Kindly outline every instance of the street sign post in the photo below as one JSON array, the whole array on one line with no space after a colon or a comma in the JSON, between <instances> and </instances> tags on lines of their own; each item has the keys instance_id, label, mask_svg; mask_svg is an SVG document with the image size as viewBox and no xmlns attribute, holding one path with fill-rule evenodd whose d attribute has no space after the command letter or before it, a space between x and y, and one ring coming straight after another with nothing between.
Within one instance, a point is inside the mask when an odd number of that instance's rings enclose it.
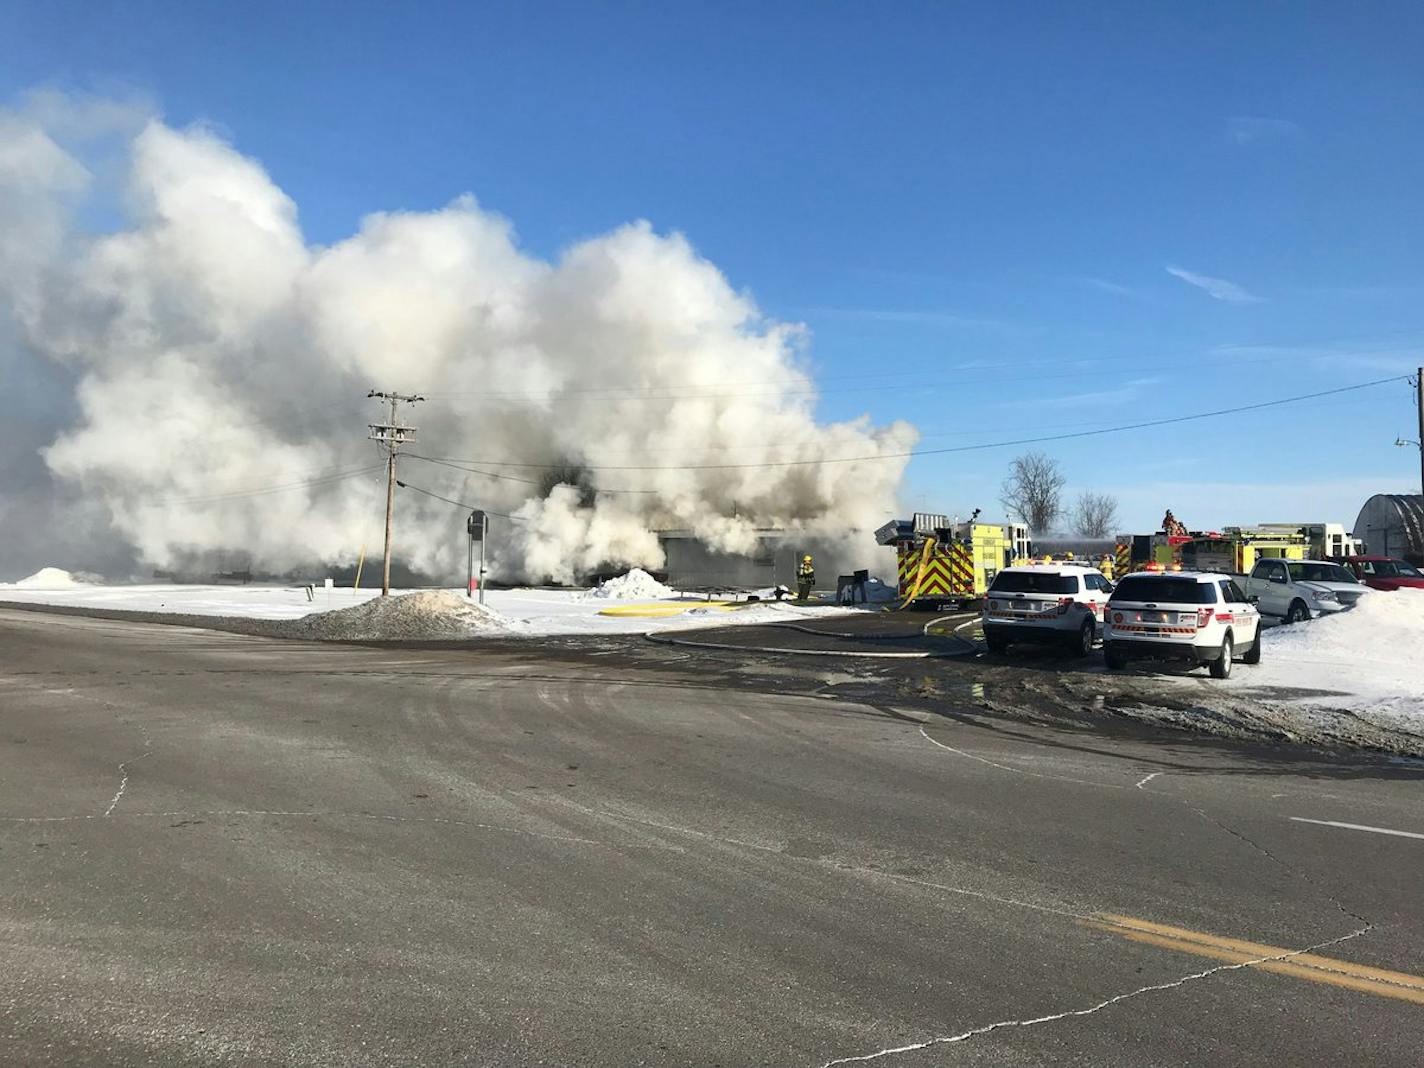
<instances>
[{"instance_id":1,"label":"street sign post","mask_svg":"<svg viewBox=\"0 0 1424 1068\"><path fill-rule=\"evenodd\" d=\"M469 537L467 557L467 596L473 596L478 587L478 602L483 605L485 601L485 584L486 566L485 545L488 528L488 516L486 512L477 509L472 511L467 518L467 530ZM475 541L480 543L480 556L478 586L476 587L473 556Z\"/></svg>"}]
</instances>

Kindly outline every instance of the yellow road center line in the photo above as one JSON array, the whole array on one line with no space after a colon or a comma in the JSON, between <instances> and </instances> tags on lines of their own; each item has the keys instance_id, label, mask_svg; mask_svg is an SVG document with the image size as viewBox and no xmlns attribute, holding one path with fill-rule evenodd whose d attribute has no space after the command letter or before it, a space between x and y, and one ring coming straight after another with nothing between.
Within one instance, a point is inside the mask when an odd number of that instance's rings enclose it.
<instances>
[{"instance_id":1,"label":"yellow road center line","mask_svg":"<svg viewBox=\"0 0 1424 1068\"><path fill-rule=\"evenodd\" d=\"M1203 933L1115 914L1104 914L1101 918L1111 924L1145 931L1178 939L1232 949L1255 956L1277 956L1293 952L1284 948ZM1292 956L1291 962L1306 963L1319 968L1424 989L1424 977L1365 966L1309 953Z\"/></svg>"},{"instance_id":2,"label":"yellow road center line","mask_svg":"<svg viewBox=\"0 0 1424 1068\"><path fill-rule=\"evenodd\" d=\"M1327 970L1280 960L1262 960L1256 955L1208 945L1123 929L1112 925L1088 924L1094 927L1117 934L1130 940L1236 964L1245 964L1260 970L1417 1004L1424 1005L1424 990L1410 986L1398 986L1334 970Z\"/></svg>"},{"instance_id":3,"label":"yellow road center line","mask_svg":"<svg viewBox=\"0 0 1424 1068\"><path fill-rule=\"evenodd\" d=\"M1238 964L1246 964L1262 970L1424 1005L1424 977L1381 969L1309 953L1297 953L1287 948L1216 936L1129 917L1106 914L1096 921L1082 921L1088 926L1138 942Z\"/></svg>"}]
</instances>

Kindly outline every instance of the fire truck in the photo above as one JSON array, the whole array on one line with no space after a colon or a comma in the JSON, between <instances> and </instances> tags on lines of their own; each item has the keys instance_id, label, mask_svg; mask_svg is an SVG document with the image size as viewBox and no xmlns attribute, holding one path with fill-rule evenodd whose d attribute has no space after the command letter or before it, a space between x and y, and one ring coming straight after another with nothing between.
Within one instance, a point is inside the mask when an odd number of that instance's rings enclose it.
<instances>
[{"instance_id":1,"label":"fire truck","mask_svg":"<svg viewBox=\"0 0 1424 1068\"><path fill-rule=\"evenodd\" d=\"M1364 543L1345 530L1343 524L1333 523L1265 523L1258 527L1263 530L1295 531L1305 535L1309 542L1311 558L1327 560L1363 554L1366 550Z\"/></svg>"},{"instance_id":2,"label":"fire truck","mask_svg":"<svg viewBox=\"0 0 1424 1068\"><path fill-rule=\"evenodd\" d=\"M1020 524L1000 524L979 522L977 509L968 520L958 521L941 514L915 513L911 519L892 520L876 531L877 544L894 547L897 555L898 589L904 607L961 606L982 596L998 571L1030 553L1027 527Z\"/></svg>"},{"instance_id":3,"label":"fire truck","mask_svg":"<svg viewBox=\"0 0 1424 1068\"><path fill-rule=\"evenodd\" d=\"M1295 527L1264 526L1255 528L1229 527L1222 531L1195 531L1159 532L1148 535L1120 535L1116 540L1116 571L1118 575L1146 569L1210 571L1238 574L1250 572L1257 560L1264 558L1303 560L1313 555L1310 537Z\"/></svg>"}]
</instances>

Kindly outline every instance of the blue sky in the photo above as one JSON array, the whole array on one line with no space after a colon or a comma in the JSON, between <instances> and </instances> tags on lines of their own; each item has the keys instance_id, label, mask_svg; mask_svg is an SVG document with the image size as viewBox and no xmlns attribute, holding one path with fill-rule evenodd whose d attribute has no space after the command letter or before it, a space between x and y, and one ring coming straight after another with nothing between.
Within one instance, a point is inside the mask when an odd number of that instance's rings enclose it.
<instances>
[{"instance_id":1,"label":"blue sky","mask_svg":"<svg viewBox=\"0 0 1424 1068\"><path fill-rule=\"evenodd\" d=\"M526 247L542 256L637 217L685 234L771 317L807 322L825 417L909 418L936 448L1150 419L1304 393L1409 371L1424 360L1424 6L1416 4L781 4L10 4L0 9L0 92L9 99L37 86L150 97L173 124L208 120L266 167L298 204L309 240L326 243L347 235L370 210L438 208L465 190L513 220ZM1155 430L1043 446L1062 462L1072 486L1118 494L1126 528L1148 529L1169 505L1193 526L1294 519L1352 520L1367 494L1418 488L1418 453L1392 444L1417 433L1410 391L1401 383L1321 401ZM907 474L906 502L936 512L998 511L997 487L1014 449L917 458Z\"/></svg>"}]
</instances>

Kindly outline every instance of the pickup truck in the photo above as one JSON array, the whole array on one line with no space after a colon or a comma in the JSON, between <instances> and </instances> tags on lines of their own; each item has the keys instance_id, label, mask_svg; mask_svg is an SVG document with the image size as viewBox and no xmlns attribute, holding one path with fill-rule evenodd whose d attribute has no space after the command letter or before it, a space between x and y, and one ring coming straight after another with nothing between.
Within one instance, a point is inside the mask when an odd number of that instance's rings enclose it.
<instances>
[{"instance_id":1,"label":"pickup truck","mask_svg":"<svg viewBox=\"0 0 1424 1068\"><path fill-rule=\"evenodd\" d=\"M1347 568L1331 562L1308 560L1261 559L1242 583L1246 596L1255 600L1261 615L1277 618L1293 624L1324 614L1331 614L1351 608L1368 591Z\"/></svg>"}]
</instances>

